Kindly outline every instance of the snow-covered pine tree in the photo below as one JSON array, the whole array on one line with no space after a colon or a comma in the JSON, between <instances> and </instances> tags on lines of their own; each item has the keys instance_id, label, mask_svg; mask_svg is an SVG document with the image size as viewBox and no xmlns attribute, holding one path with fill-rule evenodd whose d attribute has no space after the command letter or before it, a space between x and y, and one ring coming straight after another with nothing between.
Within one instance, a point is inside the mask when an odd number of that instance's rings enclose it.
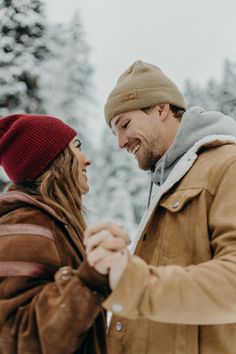
<instances>
[{"instance_id":1,"label":"snow-covered pine tree","mask_svg":"<svg viewBox=\"0 0 236 354\"><path fill-rule=\"evenodd\" d=\"M187 103L188 107L197 106L205 106L205 102L204 91L202 88L195 84L190 80L188 79L185 84L185 96Z\"/></svg>"},{"instance_id":2,"label":"snow-covered pine tree","mask_svg":"<svg viewBox=\"0 0 236 354\"><path fill-rule=\"evenodd\" d=\"M218 100L219 104L219 110L224 113L236 119L236 63L234 63L228 60L226 60L224 66L224 71L219 98Z\"/></svg>"},{"instance_id":3,"label":"snow-covered pine tree","mask_svg":"<svg viewBox=\"0 0 236 354\"><path fill-rule=\"evenodd\" d=\"M210 111L211 110L221 111L219 104L219 100L221 88L221 84L212 79L210 79L207 84L204 93L204 102L202 106L206 109Z\"/></svg>"},{"instance_id":4,"label":"snow-covered pine tree","mask_svg":"<svg viewBox=\"0 0 236 354\"><path fill-rule=\"evenodd\" d=\"M15 112L35 112L42 113L44 110L39 87L39 67L41 63L45 58L47 51L47 47L45 37L45 22L43 14L42 3L38 0L1 0L0 17L0 116Z\"/></svg>"},{"instance_id":5,"label":"snow-covered pine tree","mask_svg":"<svg viewBox=\"0 0 236 354\"><path fill-rule=\"evenodd\" d=\"M216 110L229 115L235 119L236 119L236 63L226 60L224 64L223 75L222 81L218 82L212 79L208 81L205 87L201 87L193 83L188 80L185 86L185 95L187 102L188 106L200 105L201 106L208 110Z\"/></svg>"},{"instance_id":6,"label":"snow-covered pine tree","mask_svg":"<svg viewBox=\"0 0 236 354\"><path fill-rule=\"evenodd\" d=\"M89 109L92 100L90 92L92 87L91 80L93 70L89 60L89 50L78 12L76 13L69 26L56 25L52 26L45 24L41 15L41 3L37 0L8 1L4 0L4 6L1 10L0 15L1 20L0 27L3 32L0 41L0 45L2 49L0 60L0 93L0 102L2 102L2 111L0 110L2 116L15 111L44 113L60 117L75 127L82 139L83 145L90 156L95 154L91 152L92 146L85 137L90 137L88 130L88 121L91 117ZM22 80L20 75L27 67L29 71L28 77L32 79L34 85L28 101L27 95L30 90ZM18 42L13 35L17 37L21 38L20 34L17 36L17 31L20 27L23 34L22 43L16 48ZM0 179L5 180L5 176L0 173ZM37 97L30 97L37 92ZM10 103L7 107L8 97ZM6 45L11 42L11 46ZM31 42L34 37L34 43Z\"/></svg>"},{"instance_id":7,"label":"snow-covered pine tree","mask_svg":"<svg viewBox=\"0 0 236 354\"><path fill-rule=\"evenodd\" d=\"M46 59L48 52L45 35L46 28L45 23L42 3L38 0L0 0L0 117L11 113L20 112L30 113L34 112L43 114L44 110L42 99L40 95L40 73L39 69L42 61ZM0 167L0 192L8 180Z\"/></svg>"},{"instance_id":8,"label":"snow-covered pine tree","mask_svg":"<svg viewBox=\"0 0 236 354\"><path fill-rule=\"evenodd\" d=\"M188 107L197 106L201 106L208 110L217 110L218 106L218 102L219 92L220 89L218 84L213 80L211 80L207 83L206 87L202 87L198 85L193 83L189 80L187 80L185 84L185 96L187 103Z\"/></svg>"},{"instance_id":9,"label":"snow-covered pine tree","mask_svg":"<svg viewBox=\"0 0 236 354\"><path fill-rule=\"evenodd\" d=\"M86 41L81 19L78 12L76 12L71 22L68 26L63 25L50 26L48 42L52 56L50 60L42 67L42 81L44 89L42 93L47 113L53 115L63 118L77 130L78 130L87 148L88 145L86 137L90 135L88 131L88 118L91 118L89 108L91 104L92 98L91 92L92 88L92 75L93 71L89 58L89 48Z\"/></svg>"},{"instance_id":10,"label":"snow-covered pine tree","mask_svg":"<svg viewBox=\"0 0 236 354\"><path fill-rule=\"evenodd\" d=\"M132 237L135 232L147 205L148 196L149 182L147 174L139 169L134 158L124 151L122 151L116 147L117 143L115 138L107 128L105 128L102 137L102 145L94 160L91 169L94 169L93 177L91 180L91 193L88 197L88 202L89 208L92 212L90 218L90 222L102 220L113 220L123 225L129 232Z\"/></svg>"}]
</instances>

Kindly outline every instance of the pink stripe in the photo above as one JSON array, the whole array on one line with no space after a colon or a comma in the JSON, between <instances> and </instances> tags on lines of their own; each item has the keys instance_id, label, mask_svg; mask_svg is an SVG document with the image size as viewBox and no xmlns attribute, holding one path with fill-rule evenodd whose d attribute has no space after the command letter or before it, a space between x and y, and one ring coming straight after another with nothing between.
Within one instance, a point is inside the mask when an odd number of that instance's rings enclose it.
<instances>
[{"instance_id":1,"label":"pink stripe","mask_svg":"<svg viewBox=\"0 0 236 354\"><path fill-rule=\"evenodd\" d=\"M10 224L0 225L0 236L15 235L34 235L43 236L48 238L52 240L54 240L53 234L51 230L45 227L39 225L31 224L25 224L21 223L23 224Z\"/></svg>"},{"instance_id":2,"label":"pink stripe","mask_svg":"<svg viewBox=\"0 0 236 354\"><path fill-rule=\"evenodd\" d=\"M39 263L23 262L11 262L5 261L7 262L0 262L0 277L17 276L25 276L39 278L49 278L54 274L56 270L49 266L44 265Z\"/></svg>"}]
</instances>

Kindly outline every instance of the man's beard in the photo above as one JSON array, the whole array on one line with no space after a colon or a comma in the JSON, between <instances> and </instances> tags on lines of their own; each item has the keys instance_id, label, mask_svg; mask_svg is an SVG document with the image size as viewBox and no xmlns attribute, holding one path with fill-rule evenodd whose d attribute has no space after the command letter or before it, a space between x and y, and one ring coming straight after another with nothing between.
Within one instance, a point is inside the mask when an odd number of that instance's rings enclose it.
<instances>
[{"instance_id":1,"label":"man's beard","mask_svg":"<svg viewBox=\"0 0 236 354\"><path fill-rule=\"evenodd\" d=\"M141 160L138 160L138 164L140 169L145 170L149 170L154 171L155 167L155 166L157 162L161 157L161 156L154 155L152 151L145 151Z\"/></svg>"}]
</instances>

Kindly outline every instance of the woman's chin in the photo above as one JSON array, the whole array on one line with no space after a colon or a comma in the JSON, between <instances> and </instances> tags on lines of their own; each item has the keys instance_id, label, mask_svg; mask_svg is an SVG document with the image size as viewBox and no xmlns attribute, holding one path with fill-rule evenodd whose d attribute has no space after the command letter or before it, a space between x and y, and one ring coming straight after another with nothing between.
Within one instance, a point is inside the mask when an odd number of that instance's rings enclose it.
<instances>
[{"instance_id":1,"label":"woman's chin","mask_svg":"<svg viewBox=\"0 0 236 354\"><path fill-rule=\"evenodd\" d=\"M83 186L81 189L81 194L84 195L88 193L89 191L89 186L87 185L88 186Z\"/></svg>"}]
</instances>

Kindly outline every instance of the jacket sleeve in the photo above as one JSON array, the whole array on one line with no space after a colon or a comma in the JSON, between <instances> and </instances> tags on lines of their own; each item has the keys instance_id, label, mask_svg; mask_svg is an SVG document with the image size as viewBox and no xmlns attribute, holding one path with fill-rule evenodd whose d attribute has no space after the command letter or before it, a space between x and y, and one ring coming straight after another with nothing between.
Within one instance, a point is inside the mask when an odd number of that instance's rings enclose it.
<instances>
[{"instance_id":1,"label":"jacket sleeve","mask_svg":"<svg viewBox=\"0 0 236 354\"><path fill-rule=\"evenodd\" d=\"M37 269L32 267L40 265L40 256L38 253L39 263L27 262L7 262L0 259L0 289L0 353L17 353L21 354L36 353L50 354L54 352L58 354L70 354L84 344L85 339L96 318L102 310L101 304L106 295L107 288L107 277L101 276L91 268L85 260L77 270L67 267L62 267L55 274L55 278L48 276L55 264L49 264ZM20 259L22 249L19 242L18 252L15 259ZM36 259L38 250L31 247L31 251ZM16 265L17 277L10 274ZM10 242L9 244L7 260L11 257ZM7 263L9 275L6 271L3 277L4 267ZM21 234L16 236L20 239L25 236ZM32 272L31 276L27 276L26 272ZM45 243L45 237L40 239ZM48 246L44 245L46 252Z\"/></svg>"},{"instance_id":2,"label":"jacket sleeve","mask_svg":"<svg viewBox=\"0 0 236 354\"><path fill-rule=\"evenodd\" d=\"M236 317L236 192L236 164L234 161L224 172L212 201L208 215L210 244L213 256L211 260L197 265L192 265L185 267L171 265L156 267L148 265L136 255L131 257L128 266L116 288L103 304L105 308L125 317L133 319L144 318L160 322L186 324L195 324L199 325L236 323Z\"/></svg>"}]
</instances>

